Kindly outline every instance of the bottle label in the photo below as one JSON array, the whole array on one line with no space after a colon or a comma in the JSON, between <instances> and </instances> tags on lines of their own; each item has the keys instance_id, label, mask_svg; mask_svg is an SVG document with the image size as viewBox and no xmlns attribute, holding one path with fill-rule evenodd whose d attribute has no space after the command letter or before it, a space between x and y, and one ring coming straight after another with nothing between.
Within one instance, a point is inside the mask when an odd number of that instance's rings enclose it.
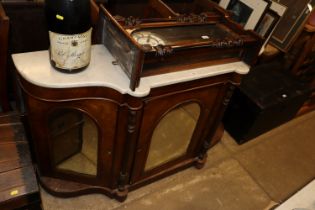
<instances>
[{"instance_id":1,"label":"bottle label","mask_svg":"<svg viewBox=\"0 0 315 210\"><path fill-rule=\"evenodd\" d=\"M69 70L69 71L87 66L90 62L91 50L91 40L92 28L87 31L83 33L77 34L70 34L72 35L64 34L60 34L53 32L49 31L50 45L50 59L54 62L56 67L62 69Z\"/></svg>"}]
</instances>

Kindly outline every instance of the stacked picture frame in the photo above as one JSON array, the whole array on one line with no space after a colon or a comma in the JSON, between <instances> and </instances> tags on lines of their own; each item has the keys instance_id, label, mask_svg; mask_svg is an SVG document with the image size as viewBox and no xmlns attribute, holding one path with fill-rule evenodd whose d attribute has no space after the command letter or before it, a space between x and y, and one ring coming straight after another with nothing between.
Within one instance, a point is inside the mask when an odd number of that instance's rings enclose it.
<instances>
[{"instance_id":1,"label":"stacked picture frame","mask_svg":"<svg viewBox=\"0 0 315 210\"><path fill-rule=\"evenodd\" d=\"M314 0L303 0L299 1L293 0L219 0L218 4L223 8L231 12L232 19L246 29L253 30L265 39L265 44L268 42L283 52L287 52L301 31L306 20L311 10L312 3L314 7Z\"/></svg>"},{"instance_id":2,"label":"stacked picture frame","mask_svg":"<svg viewBox=\"0 0 315 210\"><path fill-rule=\"evenodd\" d=\"M301 0L297 1L293 0L277 0L282 4L287 7L287 10L283 16L279 23L279 27L276 28L270 40L271 44L279 49L284 52L288 52L296 39L301 32L308 17L310 13L311 9L311 0Z\"/></svg>"},{"instance_id":3,"label":"stacked picture frame","mask_svg":"<svg viewBox=\"0 0 315 210\"><path fill-rule=\"evenodd\" d=\"M247 30L255 30L262 19L266 11L269 7L271 3L270 1L260 0L221 0L219 3L220 6L225 9L231 12L231 16L233 20L241 25Z\"/></svg>"},{"instance_id":4,"label":"stacked picture frame","mask_svg":"<svg viewBox=\"0 0 315 210\"><path fill-rule=\"evenodd\" d=\"M273 1L272 1L269 8L266 11L257 27L255 31L261 36L265 39L265 41L262 47L261 52L262 53L266 45L267 45L271 38L273 33L279 24L280 21L283 16L287 10L287 7L277 2Z\"/></svg>"},{"instance_id":5,"label":"stacked picture frame","mask_svg":"<svg viewBox=\"0 0 315 210\"><path fill-rule=\"evenodd\" d=\"M287 7L277 2L272 1L269 8L266 11L257 27L255 31L261 36L267 39L271 37L270 36L279 23L280 20L285 13L287 9Z\"/></svg>"}]
</instances>

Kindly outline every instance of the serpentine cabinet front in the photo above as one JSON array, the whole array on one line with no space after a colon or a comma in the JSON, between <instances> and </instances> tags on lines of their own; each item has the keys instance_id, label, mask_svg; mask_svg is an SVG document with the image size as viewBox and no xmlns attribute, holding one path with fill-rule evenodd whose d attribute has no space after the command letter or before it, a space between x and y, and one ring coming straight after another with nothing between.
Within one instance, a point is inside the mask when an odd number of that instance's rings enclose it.
<instances>
[{"instance_id":1,"label":"serpentine cabinet front","mask_svg":"<svg viewBox=\"0 0 315 210\"><path fill-rule=\"evenodd\" d=\"M100 192L121 200L125 199L129 190L136 188L142 185L192 165L201 168L205 162L206 152L212 143L211 139L215 132L230 94L231 81L237 83L235 72L223 75L170 85L152 89L149 95L142 97L135 97L104 87L48 88L35 85L20 77L20 83L24 93L28 119L34 143L40 180L44 188L55 195L64 196L69 196L92 192Z\"/></svg>"}]
</instances>

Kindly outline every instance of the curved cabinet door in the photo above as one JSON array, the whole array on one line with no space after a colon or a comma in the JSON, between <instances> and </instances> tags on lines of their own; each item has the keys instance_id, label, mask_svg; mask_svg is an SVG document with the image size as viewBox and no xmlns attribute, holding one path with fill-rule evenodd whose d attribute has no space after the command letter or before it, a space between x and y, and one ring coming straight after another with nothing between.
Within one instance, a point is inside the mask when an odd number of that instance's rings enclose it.
<instances>
[{"instance_id":1,"label":"curved cabinet door","mask_svg":"<svg viewBox=\"0 0 315 210\"><path fill-rule=\"evenodd\" d=\"M32 107L36 107L36 109L30 109L29 114L30 121L32 122L31 127L34 138L40 171L43 176L52 176L57 178L68 179L72 181L77 181L88 184L95 184L103 186L109 186L113 182L111 175L113 155L113 149L117 117L119 106L114 101L98 99L84 99L62 102L48 102L30 98L29 102Z\"/></svg>"},{"instance_id":2,"label":"curved cabinet door","mask_svg":"<svg viewBox=\"0 0 315 210\"><path fill-rule=\"evenodd\" d=\"M162 96L149 98L144 101L144 107L143 116L136 153L134 168L131 181L134 183L142 180L149 179L157 174L172 170L191 163L195 161L201 146L203 142L206 131L211 125L211 112L218 101L218 97L221 97L222 84L217 85L199 88L193 90L177 92L173 94L172 93Z\"/></svg>"}]
</instances>

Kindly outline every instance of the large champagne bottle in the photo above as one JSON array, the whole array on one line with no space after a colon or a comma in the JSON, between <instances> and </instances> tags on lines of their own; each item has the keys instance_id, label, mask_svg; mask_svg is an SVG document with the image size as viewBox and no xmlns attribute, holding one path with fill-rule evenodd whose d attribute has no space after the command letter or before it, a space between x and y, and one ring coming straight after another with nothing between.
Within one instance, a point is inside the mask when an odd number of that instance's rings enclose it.
<instances>
[{"instance_id":1,"label":"large champagne bottle","mask_svg":"<svg viewBox=\"0 0 315 210\"><path fill-rule=\"evenodd\" d=\"M45 4L48 30L49 30L50 47L49 51L51 64L54 68L63 72L70 73L78 72L84 69L89 65L91 53L91 35L92 31L90 17L90 4L89 0L46 0Z\"/></svg>"}]
</instances>

